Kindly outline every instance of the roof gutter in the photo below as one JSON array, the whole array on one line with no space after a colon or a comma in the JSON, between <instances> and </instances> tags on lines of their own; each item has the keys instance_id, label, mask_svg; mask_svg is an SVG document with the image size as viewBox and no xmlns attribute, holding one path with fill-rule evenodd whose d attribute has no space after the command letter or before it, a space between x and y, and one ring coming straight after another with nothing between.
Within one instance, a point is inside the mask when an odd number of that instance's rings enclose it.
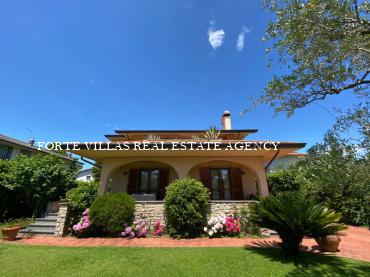
<instances>
[{"instance_id":1,"label":"roof gutter","mask_svg":"<svg viewBox=\"0 0 370 277\"><path fill-rule=\"evenodd\" d=\"M100 168L102 167L97 164L90 161L86 159L82 156L80 156L81 160L93 166L102 169Z\"/></svg>"},{"instance_id":2,"label":"roof gutter","mask_svg":"<svg viewBox=\"0 0 370 277\"><path fill-rule=\"evenodd\" d=\"M276 158L280 152L280 150L277 150L277 151L269 163L267 164L265 168L265 172L267 172L267 170L272 163Z\"/></svg>"}]
</instances>

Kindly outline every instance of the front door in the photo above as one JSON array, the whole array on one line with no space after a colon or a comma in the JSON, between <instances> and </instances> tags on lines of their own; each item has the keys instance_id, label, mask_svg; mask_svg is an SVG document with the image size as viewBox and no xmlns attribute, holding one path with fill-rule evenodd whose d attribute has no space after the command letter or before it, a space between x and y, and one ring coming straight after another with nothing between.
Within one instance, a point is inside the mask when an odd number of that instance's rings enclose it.
<instances>
[{"instance_id":1,"label":"front door","mask_svg":"<svg viewBox=\"0 0 370 277\"><path fill-rule=\"evenodd\" d=\"M211 189L212 199L215 200L230 200L231 198L231 184L230 171L229 169L215 168L214 169L210 169L211 177Z\"/></svg>"}]
</instances>

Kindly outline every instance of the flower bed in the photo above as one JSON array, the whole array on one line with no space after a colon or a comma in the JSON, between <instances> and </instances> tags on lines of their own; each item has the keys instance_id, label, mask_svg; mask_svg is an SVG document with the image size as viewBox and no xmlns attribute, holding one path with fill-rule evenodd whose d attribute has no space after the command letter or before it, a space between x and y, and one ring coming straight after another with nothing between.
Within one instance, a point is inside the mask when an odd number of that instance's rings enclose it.
<instances>
[{"instance_id":1,"label":"flower bed","mask_svg":"<svg viewBox=\"0 0 370 277\"><path fill-rule=\"evenodd\" d=\"M210 237L231 236L229 237L238 236L240 233L240 220L231 216L219 215L221 216L211 217L208 221L208 226L204 227L204 232Z\"/></svg>"}]
</instances>

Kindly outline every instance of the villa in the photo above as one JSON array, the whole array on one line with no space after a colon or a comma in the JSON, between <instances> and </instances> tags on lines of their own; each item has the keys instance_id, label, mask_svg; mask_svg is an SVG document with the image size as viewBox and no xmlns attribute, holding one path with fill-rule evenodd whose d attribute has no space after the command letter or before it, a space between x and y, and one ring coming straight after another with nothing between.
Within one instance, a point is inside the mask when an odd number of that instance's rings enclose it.
<instances>
[{"instance_id":1,"label":"villa","mask_svg":"<svg viewBox=\"0 0 370 277\"><path fill-rule=\"evenodd\" d=\"M179 178L190 177L200 181L211 191L211 200L246 200L256 195L265 196L269 194L266 178L266 171L269 166L276 158L287 156L304 147L306 143L288 142L259 141L247 140L246 137L258 131L254 129L232 130L231 125L231 117L230 112L225 111L222 116L222 127L216 139L205 139L206 130L141 130L129 131L117 130L114 134L106 135L108 147L95 148L81 143L78 150L72 150L71 152L94 161L101 169L100 188L101 192L127 192L142 201L154 201L163 200L165 193L166 186L174 180ZM211 142L213 147L209 148Z\"/></svg>"}]
</instances>

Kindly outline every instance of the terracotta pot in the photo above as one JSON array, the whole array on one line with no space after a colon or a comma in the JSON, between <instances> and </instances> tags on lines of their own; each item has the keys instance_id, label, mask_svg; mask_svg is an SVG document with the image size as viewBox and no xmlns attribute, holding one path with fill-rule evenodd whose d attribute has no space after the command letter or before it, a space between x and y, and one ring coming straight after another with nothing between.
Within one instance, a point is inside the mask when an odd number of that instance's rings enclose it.
<instances>
[{"instance_id":1,"label":"terracotta pot","mask_svg":"<svg viewBox=\"0 0 370 277\"><path fill-rule=\"evenodd\" d=\"M18 232L21 228L21 227L16 226L18 227L4 228L2 230L3 240L13 241L16 240Z\"/></svg>"},{"instance_id":2,"label":"terracotta pot","mask_svg":"<svg viewBox=\"0 0 370 277\"><path fill-rule=\"evenodd\" d=\"M317 243L321 251L328 252L336 252L338 251L338 247L339 245L341 240L339 236L335 235L330 235L325 237L319 238L315 238L315 240Z\"/></svg>"}]
</instances>

